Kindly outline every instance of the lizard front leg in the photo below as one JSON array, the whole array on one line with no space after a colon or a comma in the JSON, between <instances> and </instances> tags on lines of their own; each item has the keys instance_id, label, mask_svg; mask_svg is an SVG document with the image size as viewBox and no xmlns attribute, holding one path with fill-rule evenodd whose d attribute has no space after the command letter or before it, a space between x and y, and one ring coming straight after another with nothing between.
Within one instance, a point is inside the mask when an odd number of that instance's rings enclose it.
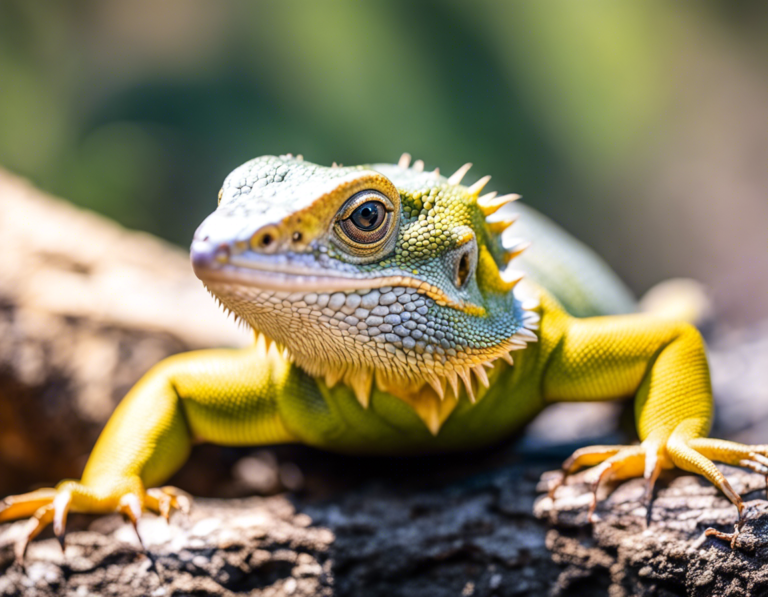
<instances>
[{"instance_id":1,"label":"lizard front leg","mask_svg":"<svg viewBox=\"0 0 768 597\"><path fill-rule=\"evenodd\" d=\"M689 324L672 322L645 315L581 319L564 318L562 326L562 337L550 355L543 381L543 392L546 399L552 401L583 401L612 399L634 395L636 422L641 444L637 446L612 447L598 446L579 449L564 465L564 476L586 466L595 465L590 474L595 494L600 481L609 478L619 479L642 476L647 479L648 498L660 469L676 467L703 475L727 496L739 511L739 522L743 520L744 510L742 499L714 464L713 460L768 472L766 457L768 450L766 445L749 446L707 438L713 415L713 404L710 378L703 340L697 330Z\"/></svg>"},{"instance_id":2,"label":"lizard front leg","mask_svg":"<svg viewBox=\"0 0 768 597\"><path fill-rule=\"evenodd\" d=\"M287 442L295 440L283 424L277 409L277 395L290 366L275 350L269 351L260 346L242 350L211 350L181 354L165 360L148 372L132 389L114 412L98 440L79 481L65 480L53 488L41 489L27 494L8 497L0 503L0 522L31 516L26 531L16 550L17 558L22 559L28 542L53 521L55 534L62 542L68 512L104 513L121 512L136 525L143 510L152 510L168 517L172 508L186 509L188 502L186 495L173 488L154 488L172 475L187 460L193 441L207 441L228 445L248 445Z\"/></svg>"}]
</instances>

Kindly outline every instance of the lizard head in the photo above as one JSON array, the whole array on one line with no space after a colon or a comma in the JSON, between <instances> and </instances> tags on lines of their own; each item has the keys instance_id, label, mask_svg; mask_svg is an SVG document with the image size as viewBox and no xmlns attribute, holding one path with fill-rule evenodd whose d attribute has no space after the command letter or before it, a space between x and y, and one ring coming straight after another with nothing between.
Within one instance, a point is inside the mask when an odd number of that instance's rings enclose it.
<instances>
[{"instance_id":1,"label":"lizard head","mask_svg":"<svg viewBox=\"0 0 768 597\"><path fill-rule=\"evenodd\" d=\"M501 357L511 364L510 352L535 339L536 314L525 308L512 290L519 278L506 264L523 246L503 247L500 234L512 221L491 215L517 196L496 197L495 193L479 196L489 176L468 187L459 184L469 164L449 178L423 171L423 163L404 156L397 165L323 167L289 156L263 156L243 164L227 177L219 196L219 207L198 227L191 249L194 271L216 298L239 318L286 350L299 366L332 386L340 379L352 387L359 401L367 407L373 383L412 402L458 400L461 379L472 402L487 380L486 369ZM432 430L444 418L445 407L427 423Z\"/></svg>"}]
</instances>

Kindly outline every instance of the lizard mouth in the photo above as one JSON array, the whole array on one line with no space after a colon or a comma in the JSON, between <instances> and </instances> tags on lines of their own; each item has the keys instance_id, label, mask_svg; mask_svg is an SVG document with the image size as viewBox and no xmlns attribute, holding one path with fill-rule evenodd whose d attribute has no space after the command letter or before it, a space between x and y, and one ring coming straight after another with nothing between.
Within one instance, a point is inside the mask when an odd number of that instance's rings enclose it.
<instances>
[{"instance_id":1,"label":"lizard mouth","mask_svg":"<svg viewBox=\"0 0 768 597\"><path fill-rule=\"evenodd\" d=\"M274 255L267 259L253 259L238 255L231 255L225 247L214 248L208 243L197 241L191 247L191 259L195 275L207 285L219 283L240 285L275 291L300 292L339 292L382 288L387 287L403 287L414 288L420 293L434 300L438 305L450 307L475 314L479 311L486 312L480 307L454 301L441 289L422 280L406 275L394 275L371 277L360 277L352 275L336 274L330 275L318 274L317 269L278 259Z\"/></svg>"}]
</instances>

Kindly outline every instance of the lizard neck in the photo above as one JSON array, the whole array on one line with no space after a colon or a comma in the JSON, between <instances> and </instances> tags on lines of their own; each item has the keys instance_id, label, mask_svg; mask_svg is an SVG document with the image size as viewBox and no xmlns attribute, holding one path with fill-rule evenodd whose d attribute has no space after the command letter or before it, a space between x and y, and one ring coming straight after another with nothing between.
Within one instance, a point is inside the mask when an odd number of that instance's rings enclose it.
<instances>
[{"instance_id":1,"label":"lizard neck","mask_svg":"<svg viewBox=\"0 0 768 597\"><path fill-rule=\"evenodd\" d=\"M270 344L275 341L283 350L284 356L331 389L339 383L350 387L363 408L368 408L374 389L391 394L411 406L432 433L436 436L445 421L456 407L463 396L473 404L482 398L490 385L489 375L513 365L513 353L525 348L528 343L536 341L539 317L535 304L528 301L523 316L523 326L508 338L494 346L479 350L445 351L449 354L427 354L425 358L415 360L391 355L386 349L386 358L365 360L366 352L356 348L356 352L338 360L339 348L330 346L322 351L313 346L311 330L307 329L304 335L287 338L270 326L264 326L275 333L261 332L259 340Z\"/></svg>"}]
</instances>

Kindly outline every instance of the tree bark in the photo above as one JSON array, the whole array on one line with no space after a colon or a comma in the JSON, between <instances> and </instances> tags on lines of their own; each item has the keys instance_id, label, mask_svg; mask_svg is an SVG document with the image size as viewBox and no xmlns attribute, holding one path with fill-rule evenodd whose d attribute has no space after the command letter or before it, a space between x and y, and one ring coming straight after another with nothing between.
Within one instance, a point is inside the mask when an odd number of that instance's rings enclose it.
<instances>
[{"instance_id":1,"label":"tree bark","mask_svg":"<svg viewBox=\"0 0 768 597\"><path fill-rule=\"evenodd\" d=\"M32 542L23 568L12 563L11 544L23 528L17 523L0 532L0 595L257 595L336 596L577 595L581 596L680 595L764 595L768 590L768 518L764 498L764 479L732 469L726 470L730 480L750 501L751 513L734 549L719 539L703 536L710 525L729 531L736 517L735 507L699 478L678 475L663 480L653 504L650 527L646 523L642 480L623 483L600 505L595 524L585 522L591 492L578 481L560 489L556 501L536 496L536 464L511 464L492 471L426 489L418 487L413 478L399 478L397 487L374 484L316 503L292 495L226 500L200 498L189 518L177 513L168 526L163 519L147 515L138 528L148 552L143 553L132 527L116 516L97 519L82 517L71 522L65 555L53 538Z\"/></svg>"}]
</instances>

